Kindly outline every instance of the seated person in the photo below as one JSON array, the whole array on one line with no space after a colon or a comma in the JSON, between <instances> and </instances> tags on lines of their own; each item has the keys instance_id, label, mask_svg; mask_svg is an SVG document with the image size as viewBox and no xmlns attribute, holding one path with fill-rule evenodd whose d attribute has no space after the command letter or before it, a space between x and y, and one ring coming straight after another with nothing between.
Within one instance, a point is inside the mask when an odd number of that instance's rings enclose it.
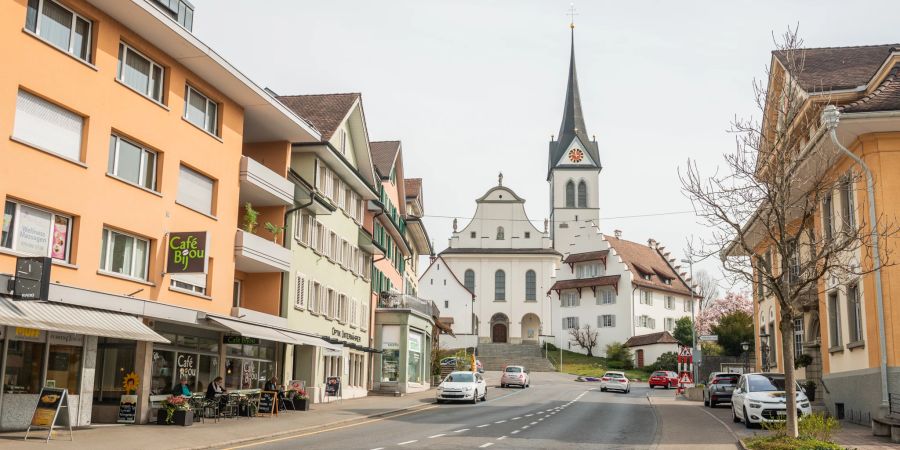
<instances>
[{"instance_id":1,"label":"seated person","mask_svg":"<svg viewBox=\"0 0 900 450\"><path fill-rule=\"evenodd\" d=\"M172 394L173 396L190 397L192 393L188 384L188 379L185 377L181 377L180 383L173 388Z\"/></svg>"},{"instance_id":2,"label":"seated person","mask_svg":"<svg viewBox=\"0 0 900 450\"><path fill-rule=\"evenodd\" d=\"M206 392L206 399L213 400L217 394L223 394L227 392L223 385L223 378L220 376L214 379L209 385Z\"/></svg>"},{"instance_id":3,"label":"seated person","mask_svg":"<svg viewBox=\"0 0 900 450\"><path fill-rule=\"evenodd\" d=\"M265 391L272 391L277 392L278 404L278 410L284 410L285 406L284 407L285 398L284 391L283 387L278 384L278 380L277 376L273 376L265 383L264 388Z\"/></svg>"}]
</instances>

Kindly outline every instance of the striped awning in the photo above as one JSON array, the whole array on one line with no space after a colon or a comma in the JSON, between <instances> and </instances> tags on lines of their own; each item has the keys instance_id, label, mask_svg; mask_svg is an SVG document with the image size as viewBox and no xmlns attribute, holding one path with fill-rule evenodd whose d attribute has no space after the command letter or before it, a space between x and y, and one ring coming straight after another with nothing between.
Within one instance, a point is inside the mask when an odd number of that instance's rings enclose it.
<instances>
[{"instance_id":1,"label":"striped awning","mask_svg":"<svg viewBox=\"0 0 900 450\"><path fill-rule=\"evenodd\" d=\"M135 316L121 313L54 302L23 300L15 300L7 296L0 296L0 325L29 328L50 331L161 343L170 343L170 341L156 333Z\"/></svg>"},{"instance_id":2,"label":"striped awning","mask_svg":"<svg viewBox=\"0 0 900 450\"><path fill-rule=\"evenodd\" d=\"M225 328L243 336L251 337L265 340L297 345L309 345L330 348L340 351L342 346L332 344L322 339L290 331L233 319L215 316L208 316L208 319Z\"/></svg>"}]
</instances>

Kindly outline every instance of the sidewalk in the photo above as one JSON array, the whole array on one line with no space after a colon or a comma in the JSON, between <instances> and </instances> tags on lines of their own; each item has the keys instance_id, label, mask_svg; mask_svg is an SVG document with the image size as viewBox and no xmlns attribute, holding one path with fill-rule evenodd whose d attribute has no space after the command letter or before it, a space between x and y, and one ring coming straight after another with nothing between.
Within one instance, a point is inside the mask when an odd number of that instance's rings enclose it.
<instances>
[{"instance_id":1,"label":"sidewalk","mask_svg":"<svg viewBox=\"0 0 900 450\"><path fill-rule=\"evenodd\" d=\"M342 425L405 410L423 407L433 403L434 391L429 390L401 397L370 396L364 398L314 405L307 412L286 411L277 417L267 417L220 419L218 423L208 419L205 424L198 422L189 427L146 425L102 425L74 431L74 441L70 442L66 431L58 432L47 446L41 438L46 432L32 432L28 441L23 441L24 432L0 433L0 448L6 450L29 449L115 449L128 448L181 449L201 449L221 447L258 439Z\"/></svg>"},{"instance_id":2,"label":"sidewalk","mask_svg":"<svg viewBox=\"0 0 900 450\"><path fill-rule=\"evenodd\" d=\"M719 450L731 450L740 448L738 444L738 438L726 424L720 423L719 419L707 413L701 408L696 408L696 402L691 402L680 398L648 396L649 401L654 407L659 423L658 448L668 450L701 448Z\"/></svg>"}]
</instances>

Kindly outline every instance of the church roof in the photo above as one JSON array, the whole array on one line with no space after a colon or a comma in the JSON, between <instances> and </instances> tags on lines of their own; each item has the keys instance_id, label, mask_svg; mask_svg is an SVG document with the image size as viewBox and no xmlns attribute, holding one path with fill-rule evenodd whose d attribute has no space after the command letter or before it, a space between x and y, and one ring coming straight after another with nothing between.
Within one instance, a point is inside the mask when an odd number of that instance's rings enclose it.
<instances>
[{"instance_id":1,"label":"church roof","mask_svg":"<svg viewBox=\"0 0 900 450\"><path fill-rule=\"evenodd\" d=\"M675 271L657 249L646 245L609 236L604 236L604 238L616 252L619 257L628 265L629 269L634 275L633 285L687 296L691 296L691 290L684 281ZM642 278L647 275L649 279ZM669 285L664 280L669 280Z\"/></svg>"},{"instance_id":2,"label":"church roof","mask_svg":"<svg viewBox=\"0 0 900 450\"><path fill-rule=\"evenodd\" d=\"M571 143L573 139L577 137L588 153L597 168L601 168L597 143L589 140L583 115L577 78L574 48L574 29L573 27L570 57L570 63L567 80L567 87L562 121L556 140L550 142L549 151L548 174L549 179L549 171L555 167Z\"/></svg>"},{"instance_id":3,"label":"church roof","mask_svg":"<svg viewBox=\"0 0 900 450\"><path fill-rule=\"evenodd\" d=\"M278 100L293 111L314 125L321 133L321 141L328 141L347 115L353 105L360 97L360 93L340 93L338 94L296 95L278 96Z\"/></svg>"}]
</instances>

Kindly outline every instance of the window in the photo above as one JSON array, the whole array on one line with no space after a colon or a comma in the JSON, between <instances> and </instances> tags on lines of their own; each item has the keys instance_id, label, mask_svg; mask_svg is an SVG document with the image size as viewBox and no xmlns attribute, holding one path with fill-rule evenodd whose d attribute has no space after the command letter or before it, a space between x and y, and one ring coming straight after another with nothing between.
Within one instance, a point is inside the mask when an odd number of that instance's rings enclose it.
<instances>
[{"instance_id":1,"label":"window","mask_svg":"<svg viewBox=\"0 0 900 450\"><path fill-rule=\"evenodd\" d=\"M843 233L854 233L855 225L854 208L855 210L854 201L853 181L851 177L847 176L842 181L839 188L842 225Z\"/></svg>"},{"instance_id":2,"label":"window","mask_svg":"<svg viewBox=\"0 0 900 450\"><path fill-rule=\"evenodd\" d=\"M562 293L561 298L561 307L576 307L580 305L580 294L576 291L567 291Z\"/></svg>"},{"instance_id":3,"label":"window","mask_svg":"<svg viewBox=\"0 0 900 450\"><path fill-rule=\"evenodd\" d=\"M674 310L675 308L675 302L674 297L670 296L666 295L668 296L665 296L665 308L667 309Z\"/></svg>"},{"instance_id":4,"label":"window","mask_svg":"<svg viewBox=\"0 0 900 450\"><path fill-rule=\"evenodd\" d=\"M833 233L834 229L833 224L833 204L832 194L828 193L825 197L823 201L823 230L825 237L825 241L831 241L833 237Z\"/></svg>"},{"instance_id":5,"label":"window","mask_svg":"<svg viewBox=\"0 0 900 450\"><path fill-rule=\"evenodd\" d=\"M834 291L828 294L828 303L827 305L828 309L829 327L830 347L838 347L842 346L840 324L840 316L838 296L838 292Z\"/></svg>"},{"instance_id":6,"label":"window","mask_svg":"<svg viewBox=\"0 0 900 450\"><path fill-rule=\"evenodd\" d=\"M101 254L101 270L143 280L147 280L147 272L149 256L149 241L141 238L104 228L102 237Z\"/></svg>"},{"instance_id":7,"label":"window","mask_svg":"<svg viewBox=\"0 0 900 450\"><path fill-rule=\"evenodd\" d=\"M240 299L241 301L241 280L234 280L233 287L233 307L241 307Z\"/></svg>"},{"instance_id":8,"label":"window","mask_svg":"<svg viewBox=\"0 0 900 450\"><path fill-rule=\"evenodd\" d=\"M316 315L320 313L320 295L321 285L313 279L308 282L308 298L307 305L309 312Z\"/></svg>"},{"instance_id":9,"label":"window","mask_svg":"<svg viewBox=\"0 0 900 450\"><path fill-rule=\"evenodd\" d=\"M473 270L467 269L464 274L464 285L470 292L475 293L475 274Z\"/></svg>"},{"instance_id":10,"label":"window","mask_svg":"<svg viewBox=\"0 0 900 450\"><path fill-rule=\"evenodd\" d=\"M525 301L536 301L536 273L532 270L527 270L525 277Z\"/></svg>"},{"instance_id":11,"label":"window","mask_svg":"<svg viewBox=\"0 0 900 450\"><path fill-rule=\"evenodd\" d=\"M155 3L162 7L163 12L180 25L189 31L192 31L193 17L193 6L184 0L155 0Z\"/></svg>"},{"instance_id":12,"label":"window","mask_svg":"<svg viewBox=\"0 0 900 450\"><path fill-rule=\"evenodd\" d=\"M601 265L597 263L587 263L583 264L576 265L576 277L580 279L598 277L602 275L601 269Z\"/></svg>"},{"instance_id":13,"label":"window","mask_svg":"<svg viewBox=\"0 0 900 450\"><path fill-rule=\"evenodd\" d=\"M184 118L189 122L203 129L213 135L218 135L218 104L188 85L186 88L186 95Z\"/></svg>"},{"instance_id":14,"label":"window","mask_svg":"<svg viewBox=\"0 0 900 450\"><path fill-rule=\"evenodd\" d=\"M91 32L92 22L51 0L29 0L28 5L25 28L60 49L74 56L87 62L91 62Z\"/></svg>"},{"instance_id":15,"label":"window","mask_svg":"<svg viewBox=\"0 0 900 450\"><path fill-rule=\"evenodd\" d=\"M470 238L475 239L477 237L476 232L472 231L474 232L470 232Z\"/></svg>"},{"instance_id":16,"label":"window","mask_svg":"<svg viewBox=\"0 0 900 450\"><path fill-rule=\"evenodd\" d=\"M640 293L640 304L643 304L651 306L652 306L653 301L652 292L648 290L641 290Z\"/></svg>"},{"instance_id":17,"label":"window","mask_svg":"<svg viewBox=\"0 0 900 450\"><path fill-rule=\"evenodd\" d=\"M615 327L615 315L599 315L598 318L598 328Z\"/></svg>"},{"instance_id":18,"label":"window","mask_svg":"<svg viewBox=\"0 0 900 450\"><path fill-rule=\"evenodd\" d=\"M562 319L562 325L563 329L577 329L579 326L578 322L579 322L578 317L566 317Z\"/></svg>"},{"instance_id":19,"label":"window","mask_svg":"<svg viewBox=\"0 0 900 450\"><path fill-rule=\"evenodd\" d=\"M691 299L687 298L683 300L683 311L686 312L691 312L692 310L691 303Z\"/></svg>"},{"instance_id":20,"label":"window","mask_svg":"<svg viewBox=\"0 0 900 450\"><path fill-rule=\"evenodd\" d=\"M298 224L295 228L295 236L302 245L309 245L310 241L310 236L313 225L314 217L304 212L298 215Z\"/></svg>"},{"instance_id":21,"label":"window","mask_svg":"<svg viewBox=\"0 0 900 450\"><path fill-rule=\"evenodd\" d=\"M444 307L445 309L449 309L449 300L444 300Z\"/></svg>"},{"instance_id":22,"label":"window","mask_svg":"<svg viewBox=\"0 0 900 450\"><path fill-rule=\"evenodd\" d=\"M125 394L124 376L136 369L135 362L136 342L103 337L99 337L97 346L93 396L95 403L119 404L121 394Z\"/></svg>"},{"instance_id":23,"label":"window","mask_svg":"<svg viewBox=\"0 0 900 450\"><path fill-rule=\"evenodd\" d=\"M505 238L504 228L503 227L499 227L497 228L496 239L499 240L504 240Z\"/></svg>"},{"instance_id":24,"label":"window","mask_svg":"<svg viewBox=\"0 0 900 450\"><path fill-rule=\"evenodd\" d=\"M577 202L579 208L587 208L587 187L585 181L581 180L578 185L577 196Z\"/></svg>"},{"instance_id":25,"label":"window","mask_svg":"<svg viewBox=\"0 0 900 450\"><path fill-rule=\"evenodd\" d=\"M206 294L207 278L207 273L198 273L176 274L170 274L170 286L179 289L201 294Z\"/></svg>"},{"instance_id":26,"label":"window","mask_svg":"<svg viewBox=\"0 0 900 450\"><path fill-rule=\"evenodd\" d=\"M531 237L530 232L524 232L524 237L525 239L529 239Z\"/></svg>"},{"instance_id":27,"label":"window","mask_svg":"<svg viewBox=\"0 0 900 450\"><path fill-rule=\"evenodd\" d=\"M611 289L605 289L601 288L597 293L597 297L596 304L599 305L616 304L616 293Z\"/></svg>"},{"instance_id":28,"label":"window","mask_svg":"<svg viewBox=\"0 0 900 450\"><path fill-rule=\"evenodd\" d=\"M326 289L326 308L325 312L326 316L330 319L336 318L337 312L337 301L338 301L336 292L329 288L330 289Z\"/></svg>"},{"instance_id":29,"label":"window","mask_svg":"<svg viewBox=\"0 0 900 450\"><path fill-rule=\"evenodd\" d=\"M675 319L673 318L665 318L664 322L665 330L669 332L673 332L675 327Z\"/></svg>"},{"instance_id":30,"label":"window","mask_svg":"<svg viewBox=\"0 0 900 450\"><path fill-rule=\"evenodd\" d=\"M306 302L308 295L306 291L306 278L303 274L298 272L296 276L296 288L295 295L294 308L301 311L306 309Z\"/></svg>"},{"instance_id":31,"label":"window","mask_svg":"<svg viewBox=\"0 0 900 450\"><path fill-rule=\"evenodd\" d=\"M69 390L69 392L79 392L80 376L81 372L82 346L50 344L49 349L47 362L46 385L52 385L58 388L64 388Z\"/></svg>"},{"instance_id":32,"label":"window","mask_svg":"<svg viewBox=\"0 0 900 450\"><path fill-rule=\"evenodd\" d=\"M45 343L9 340L6 358L6 367L4 375L3 394L38 394L40 391Z\"/></svg>"},{"instance_id":33,"label":"window","mask_svg":"<svg viewBox=\"0 0 900 450\"><path fill-rule=\"evenodd\" d=\"M495 273L495 301L505 301L506 298L505 293L505 272L502 270L497 270Z\"/></svg>"},{"instance_id":34,"label":"window","mask_svg":"<svg viewBox=\"0 0 900 450\"><path fill-rule=\"evenodd\" d=\"M49 152L70 160L81 161L82 136L84 120L82 116L47 101L23 90L19 90L17 96L13 135L16 140L44 151Z\"/></svg>"},{"instance_id":35,"label":"window","mask_svg":"<svg viewBox=\"0 0 900 450\"><path fill-rule=\"evenodd\" d=\"M124 43L119 44L119 55L117 71L117 79L141 94L159 103L163 103L165 69L158 64Z\"/></svg>"},{"instance_id":36,"label":"window","mask_svg":"<svg viewBox=\"0 0 900 450\"><path fill-rule=\"evenodd\" d=\"M72 232L72 218L12 201L6 201L0 238L0 247L6 248L29 255L38 256L48 256L60 261L69 262Z\"/></svg>"},{"instance_id":37,"label":"window","mask_svg":"<svg viewBox=\"0 0 900 450\"><path fill-rule=\"evenodd\" d=\"M573 181L569 180L566 185L565 190L565 203L566 207L575 207L575 185Z\"/></svg>"},{"instance_id":38,"label":"window","mask_svg":"<svg viewBox=\"0 0 900 450\"><path fill-rule=\"evenodd\" d=\"M645 315L643 315L638 317L638 326L651 329L655 329L655 319Z\"/></svg>"},{"instance_id":39,"label":"window","mask_svg":"<svg viewBox=\"0 0 900 450\"><path fill-rule=\"evenodd\" d=\"M794 318L794 337L793 341L794 345L794 354L795 358L803 354L803 318Z\"/></svg>"},{"instance_id":40,"label":"window","mask_svg":"<svg viewBox=\"0 0 900 450\"><path fill-rule=\"evenodd\" d=\"M859 292L859 288L858 284L854 283L847 286L847 308L849 331L849 343L860 342L864 340L862 325L862 315Z\"/></svg>"},{"instance_id":41,"label":"window","mask_svg":"<svg viewBox=\"0 0 900 450\"><path fill-rule=\"evenodd\" d=\"M213 215L214 180L191 169L182 165L180 168L177 202L186 207L207 215Z\"/></svg>"},{"instance_id":42,"label":"window","mask_svg":"<svg viewBox=\"0 0 900 450\"><path fill-rule=\"evenodd\" d=\"M108 173L128 182L156 192L157 153L114 134L110 138L110 145L108 167Z\"/></svg>"},{"instance_id":43,"label":"window","mask_svg":"<svg viewBox=\"0 0 900 450\"><path fill-rule=\"evenodd\" d=\"M799 247L796 240L792 240L788 242L788 260L787 281L792 284L798 282L801 273Z\"/></svg>"}]
</instances>

